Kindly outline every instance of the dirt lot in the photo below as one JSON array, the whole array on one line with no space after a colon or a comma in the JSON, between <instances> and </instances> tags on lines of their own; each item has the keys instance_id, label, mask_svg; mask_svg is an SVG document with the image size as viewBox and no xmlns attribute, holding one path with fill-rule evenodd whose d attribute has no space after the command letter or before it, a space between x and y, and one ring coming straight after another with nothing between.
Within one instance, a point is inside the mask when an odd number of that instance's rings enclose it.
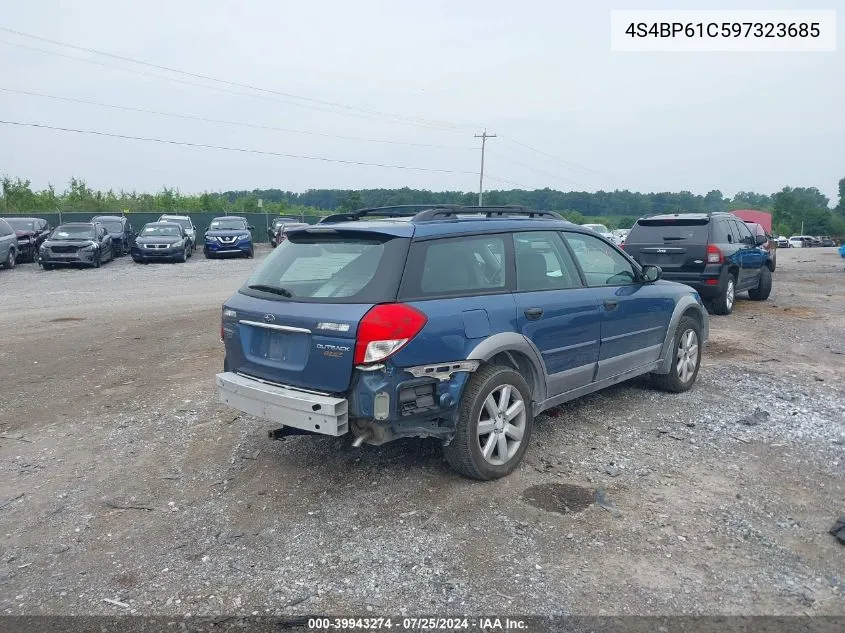
<instances>
[{"instance_id":1,"label":"dirt lot","mask_svg":"<svg viewBox=\"0 0 845 633\"><path fill-rule=\"evenodd\" d=\"M44 272L28 264L0 274L0 505L0 612L14 614L303 614L531 613L536 614L845 614L845 548L826 532L845 509L845 266L833 249L780 250L773 295L765 304L741 299L732 317L711 317L712 338L696 388L683 395L663 394L640 380L583 398L540 418L525 462L511 477L492 483L470 482L451 473L433 442L412 440L380 447L351 448L348 438L267 440L268 424L230 411L216 402L212 375L223 366L219 332L220 303L240 285L256 261L206 261L197 256L186 264L138 266L123 258L98 270ZM770 415L740 423L758 407Z\"/></svg>"}]
</instances>

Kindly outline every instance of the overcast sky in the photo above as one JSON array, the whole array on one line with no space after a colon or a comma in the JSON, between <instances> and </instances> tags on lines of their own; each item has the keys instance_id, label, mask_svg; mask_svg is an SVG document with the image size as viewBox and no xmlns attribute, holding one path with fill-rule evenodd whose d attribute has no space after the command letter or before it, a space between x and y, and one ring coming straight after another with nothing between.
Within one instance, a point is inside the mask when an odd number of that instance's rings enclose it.
<instances>
[{"instance_id":1,"label":"overcast sky","mask_svg":"<svg viewBox=\"0 0 845 633\"><path fill-rule=\"evenodd\" d=\"M264 89L258 92L141 66L0 31L0 88L303 132L307 134L220 124L109 108L0 91L0 119L289 154L444 170L454 173L403 170L170 145L0 125L0 173L29 179L39 188L53 182L61 190L71 176L84 177L91 187L151 191L166 185L188 192L265 188L283 189L401 187L473 191L478 188L479 142L472 135L485 127L499 137L488 141L486 188L622 189L735 193L738 189L769 193L786 186L816 186L835 199L838 179L845 177L845 11L840 0L816 0L813 9L839 8L837 53L610 53L610 9L731 8L732 2L647 2L468 0L455 1L127 0L0 0L0 27ZM803 8L804 1L747 1L742 8ZM333 106L281 96L280 92L339 105ZM97 62L89 63L38 51L34 48Z\"/></svg>"}]
</instances>

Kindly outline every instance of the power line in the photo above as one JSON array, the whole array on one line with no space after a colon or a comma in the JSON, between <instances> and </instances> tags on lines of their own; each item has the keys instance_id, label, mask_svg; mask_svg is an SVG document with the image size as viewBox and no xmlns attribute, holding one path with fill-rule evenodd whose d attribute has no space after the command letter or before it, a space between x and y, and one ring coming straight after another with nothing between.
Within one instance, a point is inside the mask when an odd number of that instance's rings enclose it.
<instances>
[{"instance_id":1,"label":"power line","mask_svg":"<svg viewBox=\"0 0 845 633\"><path fill-rule=\"evenodd\" d=\"M141 137L100 131L61 127L35 123L15 121L0 120L0 124L7 125L53 130L81 134L88 134L98 136L158 143L196 148L220 150L316 161L354 165L427 172L467 175L475 175L474 171L463 171L438 168L430 168L338 159L244 148L197 143L150 137Z\"/></svg>"},{"instance_id":2,"label":"power line","mask_svg":"<svg viewBox=\"0 0 845 633\"><path fill-rule=\"evenodd\" d=\"M505 161L554 180L566 186L575 185L583 187L588 187L583 183L570 180L565 180L560 177L560 175L538 169L516 160L512 159L505 155L498 152L490 152L491 155Z\"/></svg>"},{"instance_id":3,"label":"power line","mask_svg":"<svg viewBox=\"0 0 845 633\"><path fill-rule=\"evenodd\" d=\"M424 143L419 143L330 134L312 131L255 124L190 115L105 103L83 99L48 94L3 87L0 87L0 91L23 95L45 98L62 101L82 104L133 112L218 124L281 132L309 135L336 139L407 146L444 149L474 150L477 148Z\"/></svg>"},{"instance_id":4,"label":"power line","mask_svg":"<svg viewBox=\"0 0 845 633\"><path fill-rule=\"evenodd\" d=\"M129 57L59 41L4 27L0 27L1 31L51 44L136 64L186 76L240 88L244 88L255 91L301 101L313 104L332 107L352 112L364 113L373 116L390 119L407 124L418 125L448 129L456 131L462 127L446 122L403 116L326 100L317 99L295 94L229 80L152 63Z\"/></svg>"},{"instance_id":5,"label":"power line","mask_svg":"<svg viewBox=\"0 0 845 633\"><path fill-rule=\"evenodd\" d=\"M45 54L64 58L93 65L119 70L142 76L161 79L179 84L194 86L218 92L279 103L284 103L297 107L344 116L350 116L367 120L384 122L383 120L371 115L349 112L345 113L317 106L304 104L280 97L246 92L226 88L219 86L214 86L141 70L128 68L91 59L87 59L20 43L0 39L1 43ZM455 130L436 128L420 124L421 127L443 132L455 133Z\"/></svg>"}]
</instances>

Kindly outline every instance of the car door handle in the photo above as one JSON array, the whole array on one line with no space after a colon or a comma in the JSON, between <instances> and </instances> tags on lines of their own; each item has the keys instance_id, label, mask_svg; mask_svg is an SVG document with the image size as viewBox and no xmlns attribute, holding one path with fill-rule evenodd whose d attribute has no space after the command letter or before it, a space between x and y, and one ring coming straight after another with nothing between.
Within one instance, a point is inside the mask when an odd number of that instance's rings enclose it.
<instances>
[{"instance_id":1,"label":"car door handle","mask_svg":"<svg viewBox=\"0 0 845 633\"><path fill-rule=\"evenodd\" d=\"M615 310L618 306L618 300L607 299L603 301L603 303L604 307L609 311Z\"/></svg>"},{"instance_id":2,"label":"car door handle","mask_svg":"<svg viewBox=\"0 0 845 633\"><path fill-rule=\"evenodd\" d=\"M525 316L530 320L537 320L541 318L543 314L543 308L533 307L535 308L526 308L524 311Z\"/></svg>"}]
</instances>

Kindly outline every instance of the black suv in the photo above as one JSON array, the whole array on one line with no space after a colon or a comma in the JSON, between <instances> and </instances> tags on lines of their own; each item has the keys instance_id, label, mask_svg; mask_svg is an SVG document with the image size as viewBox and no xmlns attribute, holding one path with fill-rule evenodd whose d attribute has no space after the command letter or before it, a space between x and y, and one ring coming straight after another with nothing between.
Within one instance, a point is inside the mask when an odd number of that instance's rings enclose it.
<instances>
[{"instance_id":1,"label":"black suv","mask_svg":"<svg viewBox=\"0 0 845 633\"><path fill-rule=\"evenodd\" d=\"M767 239L765 235L755 237L743 221L729 213L659 215L639 219L626 238L624 249L641 265L658 265L662 270L664 279L683 283L697 290L715 314L726 315L732 312L737 292L747 291L752 300L765 301L771 293L774 264L769 254L761 247Z\"/></svg>"},{"instance_id":2,"label":"black suv","mask_svg":"<svg viewBox=\"0 0 845 633\"><path fill-rule=\"evenodd\" d=\"M91 221L103 225L112 237L112 241L116 256L122 256L128 254L131 248L134 236L131 224L127 218L123 216L109 216L106 215L93 217Z\"/></svg>"}]
</instances>

